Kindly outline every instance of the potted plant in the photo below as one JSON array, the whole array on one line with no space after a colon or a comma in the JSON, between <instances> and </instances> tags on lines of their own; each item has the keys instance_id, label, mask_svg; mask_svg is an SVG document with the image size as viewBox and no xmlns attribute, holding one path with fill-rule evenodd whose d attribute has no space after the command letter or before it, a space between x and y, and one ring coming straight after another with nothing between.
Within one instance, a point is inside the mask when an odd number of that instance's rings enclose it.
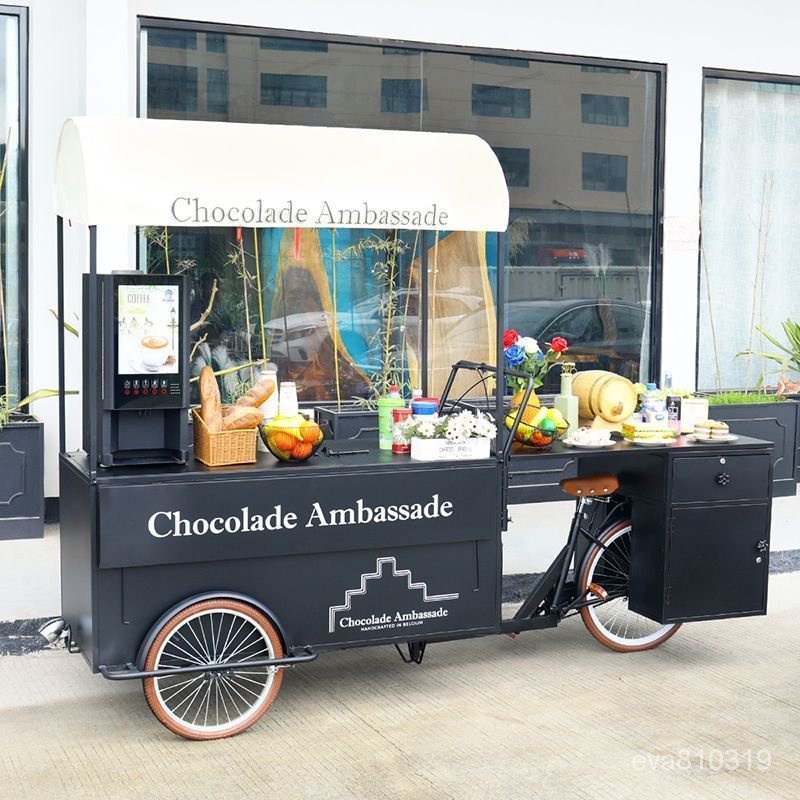
<instances>
[{"instance_id":1,"label":"potted plant","mask_svg":"<svg viewBox=\"0 0 800 800\"><path fill-rule=\"evenodd\" d=\"M44 462L43 424L33 416L22 411L29 403L42 397L56 395L58 390L39 390L15 404L4 389L0 395L0 540L9 539L38 538L43 537L44 511L44 495L43 484Z\"/></svg>"},{"instance_id":2,"label":"potted plant","mask_svg":"<svg viewBox=\"0 0 800 800\"><path fill-rule=\"evenodd\" d=\"M463 410L443 417L437 416L420 420L412 419L400 424L401 435L411 444L411 459L426 461L475 459L489 458L491 453L491 441L496 435L496 426L487 415L476 411Z\"/></svg>"},{"instance_id":3,"label":"potted plant","mask_svg":"<svg viewBox=\"0 0 800 800\"><path fill-rule=\"evenodd\" d=\"M751 358L761 358L762 372L756 391L724 392L709 396L710 416L728 423L733 432L775 442L774 477L774 493L778 496L796 495L796 483L800 478L800 403L794 402L799 398L800 383L786 376L787 372L800 373L800 325L788 319L781 323L786 340L785 345L761 325L754 326L764 339L775 347L778 352L766 352L750 348L737 355ZM765 360L777 363L779 375L776 391L765 390Z\"/></svg>"},{"instance_id":4,"label":"potted plant","mask_svg":"<svg viewBox=\"0 0 800 800\"><path fill-rule=\"evenodd\" d=\"M337 400L335 404L316 407L317 419L327 424L332 439L347 439L367 435L376 435L378 430L377 401L389 392L389 386L396 385L405 388L402 348L397 346L396 335L401 330L407 308L399 300L400 259L409 247L396 230L385 237L374 233L337 253L334 258L334 270L338 262L355 257L360 258L371 257L375 259L371 267L376 286L380 290L379 313L380 324L369 338L370 349L378 353L377 367L369 376L369 394L365 397L353 398L350 402L342 401L338 383L338 351L335 355L337 370L335 375ZM333 290L333 313L331 324L334 345L338 347L340 336L337 316L336 283L334 271Z\"/></svg>"}]
</instances>

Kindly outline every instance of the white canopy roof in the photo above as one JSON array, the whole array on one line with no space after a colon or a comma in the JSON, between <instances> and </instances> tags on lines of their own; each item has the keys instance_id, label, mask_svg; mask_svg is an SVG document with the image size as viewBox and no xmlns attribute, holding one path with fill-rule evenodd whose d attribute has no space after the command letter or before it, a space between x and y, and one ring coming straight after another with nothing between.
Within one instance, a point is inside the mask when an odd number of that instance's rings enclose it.
<instances>
[{"instance_id":1,"label":"white canopy roof","mask_svg":"<svg viewBox=\"0 0 800 800\"><path fill-rule=\"evenodd\" d=\"M56 164L56 206L58 215L87 224L277 227L379 227L473 231L503 231L508 226L509 196L500 163L487 143L475 135L337 128L124 118L83 117L66 119L60 136Z\"/></svg>"}]
</instances>

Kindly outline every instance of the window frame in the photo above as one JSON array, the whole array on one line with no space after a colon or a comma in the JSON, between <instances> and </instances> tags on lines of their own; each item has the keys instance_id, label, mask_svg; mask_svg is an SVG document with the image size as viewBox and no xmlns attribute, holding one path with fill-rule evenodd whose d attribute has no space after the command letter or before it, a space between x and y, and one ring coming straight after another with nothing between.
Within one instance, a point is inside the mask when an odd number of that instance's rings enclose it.
<instances>
[{"instance_id":1,"label":"window frame","mask_svg":"<svg viewBox=\"0 0 800 800\"><path fill-rule=\"evenodd\" d=\"M141 79L142 67L141 35L142 28L155 27L187 28L198 32L305 39L314 39L332 44L357 45L454 54L468 56L476 55L517 58L523 60L562 64L580 67L586 66L650 72L656 76L654 133L653 194L653 234L650 247L651 283L648 341L648 370L642 375L648 380L657 380L661 372L661 339L663 308L663 250L664 232L663 221L665 165L666 82L667 68L666 63L603 58L489 47L458 45L420 41L243 25L144 15L138 15L136 30L137 76L136 96L139 113L143 107ZM141 260L137 251L137 264ZM423 375L427 367L423 363Z\"/></svg>"},{"instance_id":2,"label":"window frame","mask_svg":"<svg viewBox=\"0 0 800 800\"><path fill-rule=\"evenodd\" d=\"M16 17L18 22L19 52L19 201L21 208L19 215L19 235L20 249L24 248L24 257L20 258L18 267L19 325L19 397L25 397L30 393L29 382L29 292L30 266L29 240L30 220L28 160L29 134L29 8L24 6L7 6L3 5L0 10L3 15Z\"/></svg>"},{"instance_id":3,"label":"window frame","mask_svg":"<svg viewBox=\"0 0 800 800\"><path fill-rule=\"evenodd\" d=\"M781 73L768 73L740 70L733 70L725 68L703 67L701 81L701 128L699 169L698 180L699 196L702 205L705 137L705 115L706 83L707 79L735 80L747 82L782 83L800 85L800 75L792 75ZM702 219L701 217L699 234L696 287L698 301L697 307L695 335L694 374L695 386L699 386L699 363L701 344L700 330L702 307Z\"/></svg>"}]
</instances>

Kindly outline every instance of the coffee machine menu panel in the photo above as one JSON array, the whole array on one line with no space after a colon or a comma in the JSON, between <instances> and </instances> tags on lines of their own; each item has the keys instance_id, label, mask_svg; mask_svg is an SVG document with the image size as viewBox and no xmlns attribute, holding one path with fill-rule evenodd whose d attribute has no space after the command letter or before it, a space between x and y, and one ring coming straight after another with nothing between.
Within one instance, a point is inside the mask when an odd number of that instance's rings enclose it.
<instances>
[{"instance_id":1,"label":"coffee machine menu panel","mask_svg":"<svg viewBox=\"0 0 800 800\"><path fill-rule=\"evenodd\" d=\"M181 406L183 397L182 388L185 378L182 374L183 332L181 328L182 311L181 282L167 283L157 279L150 282L119 279L115 287L115 349L114 406L118 408L159 408Z\"/></svg>"}]
</instances>

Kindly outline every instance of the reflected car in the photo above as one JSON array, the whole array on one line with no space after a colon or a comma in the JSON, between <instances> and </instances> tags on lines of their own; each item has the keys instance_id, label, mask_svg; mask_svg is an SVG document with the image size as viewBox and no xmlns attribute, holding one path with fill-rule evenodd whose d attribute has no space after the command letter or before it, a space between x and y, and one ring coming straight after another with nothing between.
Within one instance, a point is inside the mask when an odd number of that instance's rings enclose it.
<instances>
[{"instance_id":1,"label":"reflected car","mask_svg":"<svg viewBox=\"0 0 800 800\"><path fill-rule=\"evenodd\" d=\"M542 347L558 335L570 343L565 359L576 363L578 369L601 369L613 371L634 381L638 380L644 335L647 329L648 304L613 300L587 298L582 299L510 301L506 304L505 327L516 329L521 335L536 338ZM453 327L450 335L459 341L472 341L485 323L485 315L472 314ZM559 369L550 371L540 392L545 393L557 392L560 384Z\"/></svg>"}]
</instances>

